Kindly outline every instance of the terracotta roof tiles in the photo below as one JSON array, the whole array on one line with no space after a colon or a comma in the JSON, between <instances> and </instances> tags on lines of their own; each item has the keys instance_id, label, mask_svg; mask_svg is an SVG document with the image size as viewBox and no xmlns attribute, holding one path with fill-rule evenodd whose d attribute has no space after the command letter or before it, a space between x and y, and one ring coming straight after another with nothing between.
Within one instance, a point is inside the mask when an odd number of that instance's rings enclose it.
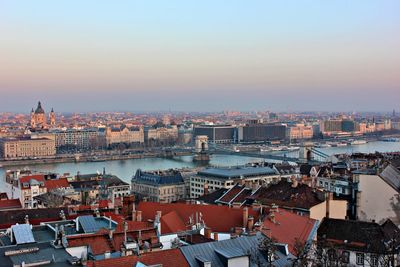
<instances>
[{"instance_id":1,"label":"terracotta roof tiles","mask_svg":"<svg viewBox=\"0 0 400 267\"><path fill-rule=\"evenodd\" d=\"M165 267L190 267L183 255L179 249L171 249L165 250L151 252L142 254L139 256L130 256L108 259L96 261L88 261L88 267L107 267L111 266L116 267L121 267L134 266L139 262L140 262L146 265L152 265L161 264Z\"/></svg>"},{"instance_id":2,"label":"terracotta roof tiles","mask_svg":"<svg viewBox=\"0 0 400 267\"><path fill-rule=\"evenodd\" d=\"M196 219L196 212L199 219L201 217L207 227L210 227L213 231L220 232L231 232L236 227L243 227L243 208L231 208L227 206L207 205L176 203L168 203L140 202L137 209L138 210L142 211L142 216L143 220L154 220L157 210L162 212L161 222L163 221L163 217L173 211L180 217L180 221L184 224L188 224L191 218L193 224ZM254 217L255 221L259 218L258 212L250 208L248 209L248 215ZM176 217L174 214L175 219L171 221L177 221ZM163 224L161 224L161 229L163 228Z\"/></svg>"},{"instance_id":3,"label":"terracotta roof tiles","mask_svg":"<svg viewBox=\"0 0 400 267\"><path fill-rule=\"evenodd\" d=\"M58 188L66 188L70 187L69 183L67 179L68 178L61 178L59 179L55 179L45 180L45 187L46 187L48 191L50 191L54 190Z\"/></svg>"},{"instance_id":4,"label":"terracotta roof tiles","mask_svg":"<svg viewBox=\"0 0 400 267\"><path fill-rule=\"evenodd\" d=\"M318 225L318 221L304 216L301 216L283 209L279 209L278 211L274 213L275 222L272 221L268 215L264 220L262 226L262 231L266 236L271 236L278 241L276 242L288 244L289 250L292 254L295 254L294 247L295 247L296 239L303 243L303 244L309 240L312 240L316 234L316 229Z\"/></svg>"}]
</instances>

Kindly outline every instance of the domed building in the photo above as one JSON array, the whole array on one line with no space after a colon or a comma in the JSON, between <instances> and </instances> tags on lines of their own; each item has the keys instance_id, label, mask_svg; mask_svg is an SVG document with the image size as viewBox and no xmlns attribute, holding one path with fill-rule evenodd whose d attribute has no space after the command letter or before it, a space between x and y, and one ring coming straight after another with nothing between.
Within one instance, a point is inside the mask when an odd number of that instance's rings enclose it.
<instances>
[{"instance_id":1,"label":"domed building","mask_svg":"<svg viewBox=\"0 0 400 267\"><path fill-rule=\"evenodd\" d=\"M43 129L48 128L48 126L46 114L43 108L42 107L40 100L36 109L35 112L32 107L31 116L31 121L30 125L32 129ZM55 124L55 114L53 109L52 109L49 115L50 119L50 126L54 126Z\"/></svg>"}]
</instances>

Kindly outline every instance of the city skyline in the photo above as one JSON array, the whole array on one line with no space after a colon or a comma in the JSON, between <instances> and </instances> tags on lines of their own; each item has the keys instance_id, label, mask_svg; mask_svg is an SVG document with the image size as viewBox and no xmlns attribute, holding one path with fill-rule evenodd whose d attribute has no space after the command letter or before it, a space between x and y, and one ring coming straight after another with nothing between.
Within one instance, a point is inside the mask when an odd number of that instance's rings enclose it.
<instances>
[{"instance_id":1,"label":"city skyline","mask_svg":"<svg viewBox=\"0 0 400 267\"><path fill-rule=\"evenodd\" d=\"M24 112L38 100L57 108L58 112L119 111L219 111L224 110L323 111L386 111L399 108L400 56L396 51L400 44L399 30L400 18L397 13L400 7L399 1L376 1L350 2L344 1L299 3L294 1L278 2L256 1L251 5L237 1L226 3L210 1L200 3L179 1L151 2L140 1L113 3L94 1L81 2L63 1L56 3L49 1L22 2L0 1L0 56L2 60L0 67L0 111Z\"/></svg>"}]
</instances>

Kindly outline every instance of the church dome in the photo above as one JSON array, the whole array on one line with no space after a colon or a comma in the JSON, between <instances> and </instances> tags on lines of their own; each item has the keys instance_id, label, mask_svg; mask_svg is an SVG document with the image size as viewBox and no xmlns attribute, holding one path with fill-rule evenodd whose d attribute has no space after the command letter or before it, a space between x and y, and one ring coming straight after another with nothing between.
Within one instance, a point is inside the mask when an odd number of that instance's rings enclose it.
<instances>
[{"instance_id":1,"label":"church dome","mask_svg":"<svg viewBox=\"0 0 400 267\"><path fill-rule=\"evenodd\" d=\"M35 114L44 114L45 112L41 105L41 103L39 100L38 105L35 111Z\"/></svg>"}]
</instances>

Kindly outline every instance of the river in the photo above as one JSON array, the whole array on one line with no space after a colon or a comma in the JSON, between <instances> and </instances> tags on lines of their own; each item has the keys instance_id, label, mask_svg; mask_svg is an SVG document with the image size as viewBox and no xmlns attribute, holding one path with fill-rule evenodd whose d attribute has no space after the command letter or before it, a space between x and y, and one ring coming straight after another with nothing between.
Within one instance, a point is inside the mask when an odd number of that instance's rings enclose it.
<instances>
[{"instance_id":1,"label":"river","mask_svg":"<svg viewBox=\"0 0 400 267\"><path fill-rule=\"evenodd\" d=\"M78 171L82 174L101 172L105 168L107 173L113 174L128 182L137 169L148 170L167 169L172 168L197 167L202 165L193 162L191 156L184 156L172 159L162 158L155 158L133 159L116 161L96 162L61 163L33 165L27 165L26 167L32 170L45 172L68 173L75 175ZM371 153L376 151L381 152L389 152L400 151L400 142L379 142L371 142L366 144L340 147L319 148L317 149L329 155L340 153L352 153L356 152ZM253 158L235 155L212 155L209 164L215 166L229 166L242 165L251 162L261 161L265 159L257 158ZM4 177L5 169L0 168L0 191L4 190ZM296 152L292 152L287 156L295 156ZM23 168L23 166L11 167L14 169ZM282 152L277 152L281 154Z\"/></svg>"}]
</instances>

